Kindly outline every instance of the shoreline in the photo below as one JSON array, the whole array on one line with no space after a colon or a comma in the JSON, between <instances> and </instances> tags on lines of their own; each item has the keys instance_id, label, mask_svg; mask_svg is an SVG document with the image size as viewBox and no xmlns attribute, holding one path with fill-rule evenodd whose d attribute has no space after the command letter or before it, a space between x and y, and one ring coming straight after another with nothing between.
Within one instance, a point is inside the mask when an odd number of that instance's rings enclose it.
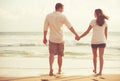
<instances>
[{"instance_id":1,"label":"shoreline","mask_svg":"<svg viewBox=\"0 0 120 81\"><path fill-rule=\"evenodd\" d=\"M0 57L0 77L24 77L35 76L39 76L44 74L48 74L49 70L49 62L47 57L42 58L30 57ZM69 76L73 75L74 76L79 75L88 76L93 74L92 69L93 71L93 66L91 57L90 59L80 58L82 59L65 58L64 56L63 65L63 70L64 74ZM107 61L105 60L104 68L103 70L103 74L120 74L120 62L118 61L107 60ZM57 58L55 58L54 67L53 65L54 71L54 73L57 73L58 66L57 65ZM99 67L98 68L99 70Z\"/></svg>"}]
</instances>

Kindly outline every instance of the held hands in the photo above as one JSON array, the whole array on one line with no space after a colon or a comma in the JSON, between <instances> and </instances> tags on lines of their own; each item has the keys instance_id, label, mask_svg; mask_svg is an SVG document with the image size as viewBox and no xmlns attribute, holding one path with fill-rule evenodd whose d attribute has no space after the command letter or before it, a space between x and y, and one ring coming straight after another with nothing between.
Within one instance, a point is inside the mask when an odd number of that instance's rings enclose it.
<instances>
[{"instance_id":1,"label":"held hands","mask_svg":"<svg viewBox=\"0 0 120 81\"><path fill-rule=\"evenodd\" d=\"M79 41L80 39L80 38L77 34L75 37L75 40Z\"/></svg>"},{"instance_id":2,"label":"held hands","mask_svg":"<svg viewBox=\"0 0 120 81\"><path fill-rule=\"evenodd\" d=\"M75 38L75 40L79 41L81 38L81 37L77 35Z\"/></svg>"}]
</instances>

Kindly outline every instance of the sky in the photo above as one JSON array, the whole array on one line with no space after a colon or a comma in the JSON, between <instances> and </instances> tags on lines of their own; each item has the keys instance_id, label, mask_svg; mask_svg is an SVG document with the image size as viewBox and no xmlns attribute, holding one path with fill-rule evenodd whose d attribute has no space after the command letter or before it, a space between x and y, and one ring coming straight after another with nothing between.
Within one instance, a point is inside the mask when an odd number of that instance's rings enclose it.
<instances>
[{"instance_id":1,"label":"sky","mask_svg":"<svg viewBox=\"0 0 120 81\"><path fill-rule=\"evenodd\" d=\"M109 31L116 32L120 32L120 0L0 0L0 32L42 32L43 30L44 22L46 15L54 11L54 7L56 3L61 2L63 5L64 3L64 10L63 14L67 17L70 22L75 29L75 30L80 31L85 31L89 25L90 22L93 18L94 20L94 10L98 8L101 8L105 14L109 16L110 17L108 21L107 21L109 29ZM67 27L63 27L63 30L68 31Z\"/></svg>"}]
</instances>

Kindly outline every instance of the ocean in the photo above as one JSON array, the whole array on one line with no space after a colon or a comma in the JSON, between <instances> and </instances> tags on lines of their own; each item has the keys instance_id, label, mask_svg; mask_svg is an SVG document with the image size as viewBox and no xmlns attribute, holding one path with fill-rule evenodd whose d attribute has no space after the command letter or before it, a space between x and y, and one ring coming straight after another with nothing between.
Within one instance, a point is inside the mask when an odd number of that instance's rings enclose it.
<instances>
[{"instance_id":1,"label":"ocean","mask_svg":"<svg viewBox=\"0 0 120 81\"><path fill-rule=\"evenodd\" d=\"M41 32L1 32L0 35L0 56L11 57L42 57L47 57L49 56L48 45L49 44L45 45L43 43L43 33ZM68 58L92 58L91 45L90 47L91 39L91 33L85 37L78 41L75 40L73 34L69 32L64 32L65 48L65 57ZM108 35L107 46L105 51L105 55L106 59L119 60L120 62L120 33L118 32L109 32ZM78 33L81 34L81 32Z\"/></svg>"},{"instance_id":2,"label":"ocean","mask_svg":"<svg viewBox=\"0 0 120 81\"><path fill-rule=\"evenodd\" d=\"M43 44L43 33L41 32L4 32L0 33L0 76L3 77L24 77L37 76L45 74L48 74L49 70L49 57L48 44L46 45ZM73 34L69 32L65 32L64 34L65 46L65 51L64 49L65 54L64 55L63 70L65 73L65 75L88 75L86 76L93 74L92 70L93 70L91 46L90 47L91 37L91 33L85 37L78 41L75 40ZM104 74L120 74L120 36L119 38L120 34L119 32L109 32L108 34L108 38L107 45L104 56L105 63L104 66ZM55 58L55 62L54 67L55 72L57 72L57 58ZM98 59L98 63L99 65L99 61ZM78 33L81 34L81 32Z\"/></svg>"}]
</instances>

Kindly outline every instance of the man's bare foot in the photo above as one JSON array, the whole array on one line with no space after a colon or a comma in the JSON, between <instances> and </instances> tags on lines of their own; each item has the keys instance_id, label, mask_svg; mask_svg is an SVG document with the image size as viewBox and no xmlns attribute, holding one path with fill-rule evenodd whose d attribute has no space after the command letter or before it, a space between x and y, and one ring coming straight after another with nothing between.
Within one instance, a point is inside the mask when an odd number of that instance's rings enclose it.
<instances>
[{"instance_id":1,"label":"man's bare foot","mask_svg":"<svg viewBox=\"0 0 120 81\"><path fill-rule=\"evenodd\" d=\"M56 74L63 74L63 72L59 72Z\"/></svg>"},{"instance_id":2,"label":"man's bare foot","mask_svg":"<svg viewBox=\"0 0 120 81\"><path fill-rule=\"evenodd\" d=\"M96 75L101 76L102 76L102 73L99 73Z\"/></svg>"},{"instance_id":3,"label":"man's bare foot","mask_svg":"<svg viewBox=\"0 0 120 81\"><path fill-rule=\"evenodd\" d=\"M61 69L59 69L57 74L61 74L62 73Z\"/></svg>"},{"instance_id":4,"label":"man's bare foot","mask_svg":"<svg viewBox=\"0 0 120 81\"><path fill-rule=\"evenodd\" d=\"M60 70L59 69L57 74L62 74L64 73Z\"/></svg>"},{"instance_id":5,"label":"man's bare foot","mask_svg":"<svg viewBox=\"0 0 120 81\"><path fill-rule=\"evenodd\" d=\"M50 70L49 75L49 76L53 76L54 74L53 75L53 70Z\"/></svg>"}]
</instances>

